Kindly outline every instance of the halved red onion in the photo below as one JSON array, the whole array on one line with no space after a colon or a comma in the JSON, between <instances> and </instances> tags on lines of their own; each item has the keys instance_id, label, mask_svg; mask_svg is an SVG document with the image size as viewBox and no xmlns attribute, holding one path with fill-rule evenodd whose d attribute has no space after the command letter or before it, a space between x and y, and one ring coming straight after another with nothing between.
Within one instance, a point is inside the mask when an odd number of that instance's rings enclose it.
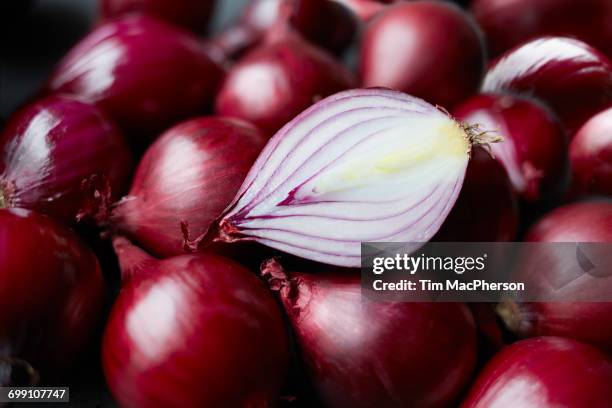
<instances>
[{"instance_id":1,"label":"halved red onion","mask_svg":"<svg viewBox=\"0 0 612 408\"><path fill-rule=\"evenodd\" d=\"M254 240L269 246L304 258L336 265L356 267L360 265L360 243L364 241L392 241L423 242L429 240L437 231L454 204L461 189L472 146L492 140L490 136L476 133L474 127L464 126L442 111L424 101L396 91L377 88L345 91L324 99L302 113L284 127L271 139L251 170L235 199L218 222L217 239L230 242L243 239Z\"/></svg>"}]
</instances>

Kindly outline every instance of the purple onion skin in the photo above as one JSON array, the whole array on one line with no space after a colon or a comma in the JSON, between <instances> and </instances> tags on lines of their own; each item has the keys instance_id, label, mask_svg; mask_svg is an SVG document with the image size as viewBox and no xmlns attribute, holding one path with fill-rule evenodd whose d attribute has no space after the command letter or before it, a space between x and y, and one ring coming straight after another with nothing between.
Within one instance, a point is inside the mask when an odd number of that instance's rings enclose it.
<instances>
[{"instance_id":1,"label":"purple onion skin","mask_svg":"<svg viewBox=\"0 0 612 408\"><path fill-rule=\"evenodd\" d=\"M0 354L0 385L11 384L10 375L13 369L19 370L20 363L11 364L8 359L20 359L39 371L42 380L59 379L85 348L101 316L104 299L104 282L98 262L93 253L66 227L47 217L22 209L0 209L0 336L2 343Z\"/></svg>"},{"instance_id":2,"label":"purple onion skin","mask_svg":"<svg viewBox=\"0 0 612 408\"><path fill-rule=\"evenodd\" d=\"M599 194L612 196L612 107L599 113L591 118L578 130L570 146L570 157L572 172L572 195L578 195Z\"/></svg>"},{"instance_id":3,"label":"purple onion skin","mask_svg":"<svg viewBox=\"0 0 612 408\"><path fill-rule=\"evenodd\" d=\"M114 211L112 218L114 228L136 241L149 251L162 257L178 255L185 252L184 238L180 223L186 223L189 230L189 238L194 239L206 233L212 223L232 200L253 163L268 139L254 127L246 122L227 118L203 117L184 122L168 130L148 149L139 165L129 193Z\"/></svg>"},{"instance_id":4,"label":"purple onion skin","mask_svg":"<svg viewBox=\"0 0 612 408\"><path fill-rule=\"evenodd\" d=\"M362 298L359 274L352 271L345 273L321 273L313 274L291 273L286 276L276 261L265 262L262 272L269 277L271 287L277 290L294 331L299 350L320 397L328 407L389 407L402 406L435 408L451 406L469 379L474 366L476 350L476 337L473 319L465 304L445 303L375 302Z\"/></svg>"},{"instance_id":5,"label":"purple onion skin","mask_svg":"<svg viewBox=\"0 0 612 408\"><path fill-rule=\"evenodd\" d=\"M183 30L146 16L130 16L106 23L100 26L78 43L59 64L48 81L48 91L73 94L98 105L126 131L132 144L141 147L172 124L209 109L223 74L222 69L212 61L198 40Z\"/></svg>"},{"instance_id":6,"label":"purple onion skin","mask_svg":"<svg viewBox=\"0 0 612 408\"><path fill-rule=\"evenodd\" d=\"M550 337L541 337L517 342L505 348L490 361L479 376L460 408L470 408L504 407L508 406L549 408L558 407L608 407L612 396L610 385L612 378L612 361L609 356L588 345L569 339Z\"/></svg>"},{"instance_id":7,"label":"purple onion skin","mask_svg":"<svg viewBox=\"0 0 612 408\"><path fill-rule=\"evenodd\" d=\"M65 96L50 96L26 106L10 119L0 137L0 207L18 207L32 209L72 224L84 215L95 216L123 194L128 184L132 169L132 157L123 136L116 126L94 106Z\"/></svg>"},{"instance_id":8,"label":"purple onion skin","mask_svg":"<svg viewBox=\"0 0 612 408\"><path fill-rule=\"evenodd\" d=\"M586 43L566 37L542 37L517 46L504 54L490 64L482 88L483 92L521 94L539 99L552 108L564 125L570 136L591 116L612 104L612 64L606 56Z\"/></svg>"},{"instance_id":9,"label":"purple onion skin","mask_svg":"<svg viewBox=\"0 0 612 408\"><path fill-rule=\"evenodd\" d=\"M215 7L215 0L174 0L170 1L164 0L99 0L102 17L106 19L111 19L132 13L140 13L150 15L170 23L198 32L202 32L206 27Z\"/></svg>"},{"instance_id":10,"label":"purple onion skin","mask_svg":"<svg viewBox=\"0 0 612 408\"><path fill-rule=\"evenodd\" d=\"M121 240L114 242L124 276L124 285L111 313L103 340L102 353L103 366L108 385L120 404L129 407L271 407L278 395L288 361L288 340L280 311L272 295L254 273L228 259L210 254L185 255L157 261Z\"/></svg>"},{"instance_id":11,"label":"purple onion skin","mask_svg":"<svg viewBox=\"0 0 612 408\"><path fill-rule=\"evenodd\" d=\"M573 37L592 45L606 53L608 56L612 56L612 4L607 0L537 0L515 0L511 2L504 0L473 0L471 4L471 10L486 35L489 51L492 56L497 56L503 52L523 42L542 35L557 35Z\"/></svg>"},{"instance_id":12,"label":"purple onion skin","mask_svg":"<svg viewBox=\"0 0 612 408\"><path fill-rule=\"evenodd\" d=\"M378 15L365 29L361 46L360 77L362 86L369 87L380 86L398 90L450 109L457 103L477 91L484 71L485 57L483 40L478 28L463 10L452 4L435 1L405 2L389 7Z\"/></svg>"}]
</instances>

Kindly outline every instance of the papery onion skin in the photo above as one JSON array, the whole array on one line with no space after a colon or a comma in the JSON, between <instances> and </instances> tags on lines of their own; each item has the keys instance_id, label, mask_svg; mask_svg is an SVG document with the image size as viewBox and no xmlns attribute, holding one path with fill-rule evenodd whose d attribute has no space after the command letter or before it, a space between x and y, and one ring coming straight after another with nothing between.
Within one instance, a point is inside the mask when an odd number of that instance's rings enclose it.
<instances>
[{"instance_id":1,"label":"papery onion skin","mask_svg":"<svg viewBox=\"0 0 612 408\"><path fill-rule=\"evenodd\" d=\"M178 28L147 16L128 16L101 25L79 42L58 65L48 81L48 91L73 94L98 105L125 130L132 144L140 148L172 124L198 113L205 112L210 108L223 74L222 69L211 60L197 38Z\"/></svg>"},{"instance_id":2,"label":"papery onion skin","mask_svg":"<svg viewBox=\"0 0 612 408\"><path fill-rule=\"evenodd\" d=\"M457 6L449 3L434 1L403 2L389 7L381 13L366 28L363 35L359 65L361 84L365 87L379 86L391 88L404 92L449 109L478 90L484 71L485 57L483 40L479 29L466 13Z\"/></svg>"},{"instance_id":3,"label":"papery onion skin","mask_svg":"<svg viewBox=\"0 0 612 408\"><path fill-rule=\"evenodd\" d=\"M5 127L0 138L0 207L17 207L33 209L68 223L75 223L80 217L103 215L109 205L123 194L128 184L132 169L132 157L123 135L114 123L94 106L66 96L51 96L32 103L14 114Z\"/></svg>"},{"instance_id":4,"label":"papery onion skin","mask_svg":"<svg viewBox=\"0 0 612 408\"><path fill-rule=\"evenodd\" d=\"M482 86L482 91L489 93L500 93L521 94L537 98L550 106L560 119L571 137L577 128L593 115L612 104L612 65L609 59L600 52L584 42L566 37L542 37L519 45L508 51L490 64Z\"/></svg>"},{"instance_id":5,"label":"papery onion skin","mask_svg":"<svg viewBox=\"0 0 612 408\"><path fill-rule=\"evenodd\" d=\"M472 0L470 9L486 35L488 47L492 56L496 56L505 51L523 42L542 35L561 35L576 38L590 44L612 56L612 27L610 23L612 16L612 4L607 0L540 0L536 1L528 0Z\"/></svg>"},{"instance_id":6,"label":"papery onion skin","mask_svg":"<svg viewBox=\"0 0 612 408\"><path fill-rule=\"evenodd\" d=\"M162 257L177 255L185 253L185 238L195 239L206 233L209 227L231 201L267 140L265 136L253 126L240 120L228 118L202 117L178 124L166 132L148 149L139 165L129 193L113 211L112 222L114 228L137 242L150 252ZM189 231L189 238L183 235L181 224Z\"/></svg>"},{"instance_id":7,"label":"papery onion skin","mask_svg":"<svg viewBox=\"0 0 612 408\"><path fill-rule=\"evenodd\" d=\"M576 195L599 194L612 196L612 107L597 114L587 121L577 132L570 146L570 157L572 172L572 194Z\"/></svg>"},{"instance_id":8,"label":"papery onion skin","mask_svg":"<svg viewBox=\"0 0 612 408\"><path fill-rule=\"evenodd\" d=\"M524 303L506 302L498 305L498 311L509 329L522 337L528 337L544 335L570 337L612 351L612 302L566 301L582 296L589 291L608 293L612 290L609 283L609 278L603 279L584 273L580 280L576 280L559 290L551 287L549 281L553 278L559 280L570 279L575 275L564 276L564 273L574 273L574 271L560 268L556 270L541 271L542 282L535 281L543 292L541 295L546 298L556 297L559 301ZM530 229L524 239L528 242L612 242L612 201L593 201L570 204L558 208L545 216ZM528 259L525 269L516 271L518 280L523 275L534 275ZM609 266L599 265L607 271L611 270Z\"/></svg>"},{"instance_id":9,"label":"papery onion skin","mask_svg":"<svg viewBox=\"0 0 612 408\"><path fill-rule=\"evenodd\" d=\"M294 331L298 348L319 395L328 407L389 407L402 406L435 408L451 406L469 379L474 365L476 350L476 338L473 318L464 304L448 303L380 302L362 298L359 271L343 273L286 273L275 260L263 264L262 272L279 295Z\"/></svg>"},{"instance_id":10,"label":"papery onion skin","mask_svg":"<svg viewBox=\"0 0 612 408\"><path fill-rule=\"evenodd\" d=\"M329 55L308 43L295 34L283 33L278 40L255 49L244 57L231 69L220 90L216 100L216 110L219 115L236 117L249 121L267 133L272 134L299 113L320 98L355 86L356 82L352 74Z\"/></svg>"},{"instance_id":11,"label":"papery onion skin","mask_svg":"<svg viewBox=\"0 0 612 408\"><path fill-rule=\"evenodd\" d=\"M561 124L548 109L534 101L506 95L481 94L467 100L452 110L453 116L467 123L478 123L483 129L498 133L504 138L503 142L490 145L493 155L504 166L516 192L525 203L533 203L547 201L559 197L567 188L569 182L568 147L567 137Z\"/></svg>"},{"instance_id":12,"label":"papery onion skin","mask_svg":"<svg viewBox=\"0 0 612 408\"><path fill-rule=\"evenodd\" d=\"M229 406L262 407L271 405L277 398L288 360L288 342L280 311L272 295L256 275L233 261L213 254L190 254L159 261L150 257L121 238L115 238L115 247L120 260L125 281L121 292L112 310L104 336L102 348L102 358L105 375L112 393L121 405L129 407L206 407Z\"/></svg>"},{"instance_id":13,"label":"papery onion skin","mask_svg":"<svg viewBox=\"0 0 612 408\"><path fill-rule=\"evenodd\" d=\"M612 361L609 356L588 345L569 339L550 337L541 337L517 342L505 348L492 359L480 374L460 408L480 408L513 406L546 408L561 407L608 407L611 398L610 383L612 379Z\"/></svg>"},{"instance_id":14,"label":"papery onion skin","mask_svg":"<svg viewBox=\"0 0 612 408\"><path fill-rule=\"evenodd\" d=\"M215 7L215 0L174 0L170 1L164 0L99 0L101 14L104 19L111 19L133 13L142 13L152 16L197 32L202 32L206 27Z\"/></svg>"},{"instance_id":15,"label":"papery onion skin","mask_svg":"<svg viewBox=\"0 0 612 408\"><path fill-rule=\"evenodd\" d=\"M11 385L11 368L7 358L21 360L21 364L28 364L37 371L43 381L59 380L69 367L86 347L101 317L105 294L104 280L96 257L68 228L45 216L23 209L0 209L0 337L2 345L0 352L0 385L6 386Z\"/></svg>"}]
</instances>

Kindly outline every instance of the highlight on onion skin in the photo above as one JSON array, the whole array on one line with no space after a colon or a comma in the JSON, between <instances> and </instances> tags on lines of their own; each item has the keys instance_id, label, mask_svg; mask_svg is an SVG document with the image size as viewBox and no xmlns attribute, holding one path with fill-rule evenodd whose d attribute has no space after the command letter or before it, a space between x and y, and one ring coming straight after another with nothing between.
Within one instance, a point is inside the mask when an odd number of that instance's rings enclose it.
<instances>
[{"instance_id":1,"label":"highlight on onion skin","mask_svg":"<svg viewBox=\"0 0 612 408\"><path fill-rule=\"evenodd\" d=\"M98 262L94 254L66 227L45 216L23 209L0 209L0 336L2 343L0 354L0 386L31 386L38 380L49 381L61 379L88 344L101 316L104 300L105 286Z\"/></svg>"},{"instance_id":2,"label":"highlight on onion skin","mask_svg":"<svg viewBox=\"0 0 612 408\"><path fill-rule=\"evenodd\" d=\"M317 100L342 90L355 87L356 82L352 74L340 63L324 52L306 42L296 34L291 34L281 27L278 39L255 49L240 60L229 72L217 96L216 103L216 111L219 115L237 117L251 122L268 134L273 134L286 123Z\"/></svg>"},{"instance_id":3,"label":"highlight on onion skin","mask_svg":"<svg viewBox=\"0 0 612 408\"><path fill-rule=\"evenodd\" d=\"M262 265L262 272L273 290L277 291L292 326L300 353L320 398L330 407L373 407L402 406L434 408L452 406L471 376L476 354L476 336L473 318L465 304L453 303L377 302L362 298L359 272L320 272L313 274L286 272L277 261L271 260Z\"/></svg>"},{"instance_id":4,"label":"highlight on onion skin","mask_svg":"<svg viewBox=\"0 0 612 408\"><path fill-rule=\"evenodd\" d=\"M577 132L571 143L569 153L572 171L572 195L578 195L599 194L612 196L612 107L597 114L588 120Z\"/></svg>"},{"instance_id":5,"label":"highlight on onion skin","mask_svg":"<svg viewBox=\"0 0 612 408\"><path fill-rule=\"evenodd\" d=\"M270 406L276 401L288 362L288 340L280 311L271 293L255 274L231 260L212 254L191 254L160 260L154 259L122 238L115 238L114 243L121 265L124 282L122 290L113 308L103 337L102 358L105 377L113 395L122 406L134 407L239 406L259 407Z\"/></svg>"},{"instance_id":6,"label":"highlight on onion skin","mask_svg":"<svg viewBox=\"0 0 612 408\"><path fill-rule=\"evenodd\" d=\"M0 207L18 207L32 209L69 223L74 223L81 218L103 216L110 205L125 192L132 170L132 157L122 133L101 111L94 106L66 96L50 96L27 105L11 117L0 137Z\"/></svg>"},{"instance_id":7,"label":"highlight on onion skin","mask_svg":"<svg viewBox=\"0 0 612 408\"><path fill-rule=\"evenodd\" d=\"M519 45L505 53L490 64L482 86L482 91L488 93L500 93L521 94L536 98L550 106L562 122L571 137L580 126L593 115L612 104L612 65L609 59L599 51L584 42L566 37L542 37Z\"/></svg>"},{"instance_id":8,"label":"highlight on onion skin","mask_svg":"<svg viewBox=\"0 0 612 408\"><path fill-rule=\"evenodd\" d=\"M373 18L379 13L387 7L381 2L373 0L333 0L338 3L342 4L352 11L358 18L362 22L367 22Z\"/></svg>"},{"instance_id":9,"label":"highlight on onion skin","mask_svg":"<svg viewBox=\"0 0 612 408\"><path fill-rule=\"evenodd\" d=\"M601 294L609 293L612 289L609 283L610 279L604 279L582 272L581 279L575 279L575 270L562 266L537 273L530 265L537 264L528 258L516 272L517 280L529 278L538 289L542 297L557 300L553 301L527 303L505 302L498 305L498 311L509 330L522 337L530 337L544 335L561 336L577 339L594 345L612 351L612 303L608 302L567 301L567 299L582 299L586 293L593 293L593 298L602 298ZM545 216L530 229L524 239L528 242L612 242L612 201L585 201L559 207ZM569 281L563 288L557 289L549 283ZM547 251L545 256L554 256L555 251ZM598 265L606 271L610 269L608 265ZM554 264L554 258L548 260L547 264ZM567 258L562 258L557 263L565 262Z\"/></svg>"},{"instance_id":10,"label":"highlight on onion skin","mask_svg":"<svg viewBox=\"0 0 612 408\"><path fill-rule=\"evenodd\" d=\"M504 0L472 0L470 9L486 35L489 51L492 56L497 56L501 53L523 42L542 35L557 35L573 37L592 45L606 53L608 56L612 56L612 27L610 23L612 16L612 6L608 0L541 0L537 1L527 0L515 0L511 2Z\"/></svg>"},{"instance_id":11,"label":"highlight on onion skin","mask_svg":"<svg viewBox=\"0 0 612 408\"><path fill-rule=\"evenodd\" d=\"M146 152L139 165L129 193L114 209L111 219L113 229L126 235L137 242L150 252L162 257L179 255L185 252L185 239L194 239L206 233L214 220L219 216L235 195L254 161L266 143L267 138L253 126L237 119L209 117L202 117L183 122L166 131Z\"/></svg>"},{"instance_id":12,"label":"highlight on onion skin","mask_svg":"<svg viewBox=\"0 0 612 408\"><path fill-rule=\"evenodd\" d=\"M481 373L460 408L480 408L513 406L546 408L561 407L604 407L609 405L611 393L610 386L612 379L612 361L609 356L591 346L573 340L556 337L541 337L517 342L505 348L490 361Z\"/></svg>"},{"instance_id":13,"label":"highlight on onion skin","mask_svg":"<svg viewBox=\"0 0 612 408\"><path fill-rule=\"evenodd\" d=\"M147 16L129 16L102 24L80 41L64 58L58 65L48 81L47 91L73 94L100 107L125 130L131 144L139 148L147 145L150 140L171 125L198 113L205 112L212 107L214 97L223 76L223 70L210 59L197 38L178 28Z\"/></svg>"},{"instance_id":14,"label":"highlight on onion skin","mask_svg":"<svg viewBox=\"0 0 612 408\"><path fill-rule=\"evenodd\" d=\"M481 33L476 25L464 11L454 4L435 1L421 1L417 2L403 2L389 7L378 15L366 28L363 34L359 66L361 83L363 87L381 86L398 90L426 100L431 103L440 105L449 109L478 90L484 72L485 60L484 46Z\"/></svg>"},{"instance_id":15,"label":"highlight on onion skin","mask_svg":"<svg viewBox=\"0 0 612 408\"><path fill-rule=\"evenodd\" d=\"M453 110L453 116L466 123L478 123L483 129L498 133L504 139L502 143L491 144L491 150L494 156L504 167L512 183L514 189L522 201L529 203L548 202L560 196L566 190L569 183L568 146L567 137L561 124L548 109L534 101L508 95L480 94L465 101Z\"/></svg>"}]
</instances>

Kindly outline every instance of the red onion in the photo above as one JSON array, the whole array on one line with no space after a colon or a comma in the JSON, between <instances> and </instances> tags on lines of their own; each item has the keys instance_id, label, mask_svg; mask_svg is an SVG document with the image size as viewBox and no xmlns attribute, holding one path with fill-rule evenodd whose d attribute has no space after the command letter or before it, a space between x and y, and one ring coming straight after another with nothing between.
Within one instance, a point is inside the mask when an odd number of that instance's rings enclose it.
<instances>
[{"instance_id":1,"label":"red onion","mask_svg":"<svg viewBox=\"0 0 612 408\"><path fill-rule=\"evenodd\" d=\"M543 297L549 298L553 297L559 301L528 303L504 302L497 309L510 330L523 337L529 336L550 335L570 337L612 350L612 302L571 302L566 299L576 299L589 291L609 293L612 289L608 283L610 279L601 279L591 275L582 273L581 279L577 279L566 285L561 289L551 288L548 282L561 281L568 277L572 277L575 272L572 268L561 267L540 272L536 281ZM571 204L559 208L547 215L531 228L525 239L530 242L612 242L612 203L595 201ZM523 275L534 275L534 271L527 260L525 269L517 271L519 279ZM554 251L550 251L550 256L554 256Z\"/></svg>"},{"instance_id":2,"label":"red onion","mask_svg":"<svg viewBox=\"0 0 612 408\"><path fill-rule=\"evenodd\" d=\"M265 144L266 138L250 124L234 119L210 117L194 119L175 126L163 135L148 149L139 165L129 195L123 199L113 213L114 227L156 254L164 257L183 254L185 238L196 238L206 233L211 224L231 201L238 190L252 164ZM181 224L188 234L182 235Z\"/></svg>"},{"instance_id":3,"label":"red onion","mask_svg":"<svg viewBox=\"0 0 612 408\"><path fill-rule=\"evenodd\" d=\"M44 216L22 209L0 209L0 386L7 386L19 381L19 374L26 374L25 385L35 382L40 374L44 380L60 380L60 374L70 366L84 349L93 330L97 326L104 299L104 283L96 257L69 229Z\"/></svg>"},{"instance_id":4,"label":"red onion","mask_svg":"<svg viewBox=\"0 0 612 408\"><path fill-rule=\"evenodd\" d=\"M464 122L477 123L484 129L496 131L504 138L504 142L491 145L493 154L505 168L515 190L522 200L532 203L558 196L567 186L569 178L567 151L567 138L561 125L545 108L531 101L504 95L478 95L469 99L453 110L453 115Z\"/></svg>"},{"instance_id":5,"label":"red onion","mask_svg":"<svg viewBox=\"0 0 612 408\"><path fill-rule=\"evenodd\" d=\"M355 82L351 73L329 55L304 41L296 35L284 33L279 40L255 49L234 66L228 75L217 97L216 104L217 112L222 115L238 117L251 122L268 133L273 133L295 116L318 99L345 89L355 87Z\"/></svg>"},{"instance_id":6,"label":"red onion","mask_svg":"<svg viewBox=\"0 0 612 408\"><path fill-rule=\"evenodd\" d=\"M142 13L153 16L166 21L201 33L206 27L215 6L215 0L174 0L170 1L166 0L99 0L102 16L107 19L111 19L131 13Z\"/></svg>"},{"instance_id":7,"label":"red onion","mask_svg":"<svg viewBox=\"0 0 612 408\"><path fill-rule=\"evenodd\" d=\"M0 139L0 207L19 207L33 209L70 223L87 215L95 216L104 213L113 200L120 197L126 187L132 170L131 155L121 133L98 109L93 106L68 97L51 97L32 103L14 115L5 128Z\"/></svg>"},{"instance_id":8,"label":"red onion","mask_svg":"<svg viewBox=\"0 0 612 408\"><path fill-rule=\"evenodd\" d=\"M136 145L142 145L170 125L210 107L222 75L221 69L210 59L197 39L175 27L145 16L131 16L101 25L77 44L59 64L48 82L48 90L74 94L101 107L126 130Z\"/></svg>"},{"instance_id":9,"label":"red onion","mask_svg":"<svg viewBox=\"0 0 612 408\"><path fill-rule=\"evenodd\" d=\"M571 135L585 121L594 114L612 104L612 65L606 56L585 43L574 39L563 37L543 37L517 46L493 62L486 75L482 88L486 92L520 93L538 98L550 106L560 118Z\"/></svg>"},{"instance_id":10,"label":"red onion","mask_svg":"<svg viewBox=\"0 0 612 408\"><path fill-rule=\"evenodd\" d=\"M612 56L612 4L607 0L511 0L472 0L471 9L478 22L486 34L489 51L495 56L524 41L543 35L562 35L577 38L598 48Z\"/></svg>"},{"instance_id":11,"label":"red onion","mask_svg":"<svg viewBox=\"0 0 612 408\"><path fill-rule=\"evenodd\" d=\"M505 170L489 153L481 148L475 149L469 163L461 192L452 210L436 235L432 240L451 242L479 242L512 241L517 237L519 218L517 200Z\"/></svg>"},{"instance_id":12,"label":"red onion","mask_svg":"<svg viewBox=\"0 0 612 408\"><path fill-rule=\"evenodd\" d=\"M577 132L570 146L570 158L572 170L572 191L576 194L601 194L612 195L612 108L608 108L588 120Z\"/></svg>"},{"instance_id":13,"label":"red onion","mask_svg":"<svg viewBox=\"0 0 612 408\"><path fill-rule=\"evenodd\" d=\"M483 42L478 28L458 6L448 3L436 1L419 1L402 3L389 7L368 25L364 33L361 50L360 71L362 86L383 86L399 90L424 99L431 103L450 107L469 96L478 89L483 74L485 60Z\"/></svg>"},{"instance_id":14,"label":"red onion","mask_svg":"<svg viewBox=\"0 0 612 408\"><path fill-rule=\"evenodd\" d=\"M435 234L453 206L461 188L472 146L492 140L488 135L476 132L475 127L463 125L424 101L399 92L382 89L357 89L338 93L319 102L292 120L272 138L255 163L233 202L226 210L218 223L217 240L232 242L239 240L252 240L300 257L334 265L357 267L361 264L361 242L372 241L426 242Z\"/></svg>"},{"instance_id":15,"label":"red onion","mask_svg":"<svg viewBox=\"0 0 612 408\"><path fill-rule=\"evenodd\" d=\"M612 394L610 387L612 379L612 361L609 356L590 346L569 339L550 337L535 338L511 344L492 359L482 372L460 408L521 407L553 408L562 407L605 407L609 405Z\"/></svg>"},{"instance_id":16,"label":"red onion","mask_svg":"<svg viewBox=\"0 0 612 408\"><path fill-rule=\"evenodd\" d=\"M280 311L274 299L263 283L252 273L233 261L213 254L184 255L160 261L152 258L122 238L116 238L115 245L124 277L124 286L112 310L104 336L102 350L103 367L109 387L121 405L132 407L218 407L222 406L267 407L277 397L287 364L288 356L288 340Z\"/></svg>"},{"instance_id":17,"label":"red onion","mask_svg":"<svg viewBox=\"0 0 612 408\"><path fill-rule=\"evenodd\" d=\"M358 17L360 21L367 22L377 15L379 13L386 8L382 3L377 1L371 0L333 0L345 6L349 9Z\"/></svg>"},{"instance_id":18,"label":"red onion","mask_svg":"<svg viewBox=\"0 0 612 408\"><path fill-rule=\"evenodd\" d=\"M474 365L476 350L475 322L465 304L449 303L378 302L362 298L359 273L320 273L314 274L286 273L275 260L263 264L262 272L269 280L271 287L278 292L295 333L296 340L307 368L320 397L330 407L375 407L402 406L435 408L451 406L470 377Z\"/></svg>"}]
</instances>

